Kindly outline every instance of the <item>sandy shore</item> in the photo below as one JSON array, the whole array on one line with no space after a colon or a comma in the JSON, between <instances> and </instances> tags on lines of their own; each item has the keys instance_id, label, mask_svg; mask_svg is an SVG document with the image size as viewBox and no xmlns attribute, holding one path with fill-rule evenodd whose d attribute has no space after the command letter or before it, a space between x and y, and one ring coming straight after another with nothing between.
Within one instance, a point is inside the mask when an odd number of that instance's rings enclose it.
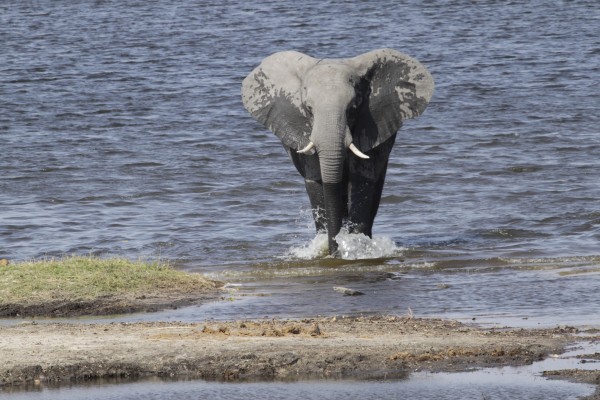
<instances>
[{"instance_id":1,"label":"sandy shore","mask_svg":"<svg viewBox=\"0 0 600 400\"><path fill-rule=\"evenodd\" d=\"M80 324L24 322L16 325L0 327L0 345L3 363L0 367L0 386L7 390L35 385L52 385L87 381L96 379L129 380L147 377L194 378L229 380L331 378L404 377L415 371L456 371L485 367L528 364L554 353L560 353L565 346L582 339L575 328L563 328L536 330L516 329L512 330L484 329L462 324L454 321L390 317L333 318L296 321L276 320L197 323L134 323ZM600 370L583 378L574 372L558 372L547 375L597 382L600 377Z\"/></svg>"},{"instance_id":2,"label":"sandy shore","mask_svg":"<svg viewBox=\"0 0 600 400\"><path fill-rule=\"evenodd\" d=\"M550 329L503 329L483 328L448 320L380 316L365 318L337 318L183 323L173 322L129 323L104 323L100 324L17 321L0 327L0 391L9 391L95 381L127 382L146 378L226 380L230 381L356 378L404 378L416 371L461 371L479 368L529 364L564 350L568 346L580 341L600 340L600 331L589 329L583 336L578 329L569 327ZM14 304L0 304L0 316L28 316L65 317L159 310L214 300L223 295L216 284L202 289L175 286L139 295L101 296L90 301L52 300ZM600 371L565 370L544 372L549 379L558 378L600 384ZM598 389L594 398L600 398Z\"/></svg>"}]
</instances>

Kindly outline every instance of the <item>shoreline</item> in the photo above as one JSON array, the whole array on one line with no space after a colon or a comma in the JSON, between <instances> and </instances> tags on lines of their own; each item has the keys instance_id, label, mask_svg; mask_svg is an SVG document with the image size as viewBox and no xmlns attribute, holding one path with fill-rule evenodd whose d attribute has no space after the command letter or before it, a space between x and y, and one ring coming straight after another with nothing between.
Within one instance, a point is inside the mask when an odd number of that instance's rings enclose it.
<instances>
[{"instance_id":1,"label":"shoreline","mask_svg":"<svg viewBox=\"0 0 600 400\"><path fill-rule=\"evenodd\" d=\"M11 316L11 324L0 324L0 392L6 393L97 382L125 383L155 378L170 380L197 379L234 382L323 380L328 379L407 379L415 372L459 372L485 368L528 365L563 352L573 344L600 340L600 327L514 328L483 327L447 319L416 318L412 316L328 317L297 319L266 319L239 321L153 322L116 322L78 323L63 318L157 311L223 299L226 294L222 282L208 280L199 275L176 271L167 265L135 263L117 259L68 258L68 260L4 265L4 302L0 304L0 318ZM588 399L600 398L600 370L571 369L543 372L546 379L559 379L596 384L596 393ZM597 362L598 353L586 357L585 362ZM23 317L49 318L40 323Z\"/></svg>"},{"instance_id":2,"label":"shoreline","mask_svg":"<svg viewBox=\"0 0 600 400\"><path fill-rule=\"evenodd\" d=\"M564 351L567 346L581 341L600 340L598 329L588 330L584 339L577 328L531 329L511 329L483 328L450 320L379 316L348 318L312 318L300 320L269 320L183 323L179 322L121 323L82 324L45 322L25 322L0 328L3 363L0 369L0 391L24 390L108 380L124 383L155 377L169 379L198 379L228 381L297 381L309 379L390 379L405 378L418 371L454 372L493 367L526 365ZM599 384L600 371L548 371L544 376Z\"/></svg>"}]
</instances>

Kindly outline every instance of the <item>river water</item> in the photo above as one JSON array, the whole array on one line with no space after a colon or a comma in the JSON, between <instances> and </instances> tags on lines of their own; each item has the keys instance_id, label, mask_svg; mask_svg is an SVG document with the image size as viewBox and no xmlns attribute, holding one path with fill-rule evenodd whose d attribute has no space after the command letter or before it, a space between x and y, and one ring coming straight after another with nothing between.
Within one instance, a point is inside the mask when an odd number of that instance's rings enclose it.
<instances>
[{"instance_id":1,"label":"river water","mask_svg":"<svg viewBox=\"0 0 600 400\"><path fill-rule=\"evenodd\" d=\"M336 1L274 1L257 4L240 1L5 1L0 6L0 258L19 260L76 254L169 260L179 268L203 273L230 283L232 301L130 318L197 319L382 313L448 317L517 326L569 324L600 325L600 178L600 34L600 8L595 1L470 2L466 1L381 1L376 3ZM381 47L393 47L418 59L427 66L437 82L433 99L422 118L404 123L393 150L373 242L360 237L344 237L345 261L322 258L324 239L315 234L302 181L275 136L250 118L240 100L240 82L266 55L291 48L318 57L349 57ZM365 292L364 296L342 297L331 286L346 286Z\"/></svg>"}]
</instances>

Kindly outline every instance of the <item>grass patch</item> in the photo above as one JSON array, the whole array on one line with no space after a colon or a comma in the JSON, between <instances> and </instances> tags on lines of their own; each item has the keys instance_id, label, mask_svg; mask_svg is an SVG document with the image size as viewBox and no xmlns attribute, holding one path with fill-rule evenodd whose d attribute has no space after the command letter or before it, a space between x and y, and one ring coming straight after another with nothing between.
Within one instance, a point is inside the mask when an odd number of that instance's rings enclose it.
<instances>
[{"instance_id":1,"label":"grass patch","mask_svg":"<svg viewBox=\"0 0 600 400\"><path fill-rule=\"evenodd\" d=\"M177 271L167 263L161 262L149 263L118 258L103 259L92 257L73 256L62 259L12 263L0 266L0 304L23 303L28 304L62 300L91 300L102 297L123 296L130 297L158 293L181 293L206 292L214 289L218 286L216 282L208 280L199 274Z\"/></svg>"}]
</instances>

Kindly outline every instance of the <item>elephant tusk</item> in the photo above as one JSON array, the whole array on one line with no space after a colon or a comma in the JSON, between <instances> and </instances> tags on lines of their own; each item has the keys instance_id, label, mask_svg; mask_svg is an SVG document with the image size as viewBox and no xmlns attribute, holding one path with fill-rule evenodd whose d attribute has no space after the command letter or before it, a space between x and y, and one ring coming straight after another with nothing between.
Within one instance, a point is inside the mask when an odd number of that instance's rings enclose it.
<instances>
[{"instance_id":1,"label":"elephant tusk","mask_svg":"<svg viewBox=\"0 0 600 400\"><path fill-rule=\"evenodd\" d=\"M357 156L363 159L369 159L370 157L361 152L352 142L349 146L349 149Z\"/></svg>"},{"instance_id":2,"label":"elephant tusk","mask_svg":"<svg viewBox=\"0 0 600 400\"><path fill-rule=\"evenodd\" d=\"M297 153L306 154L308 154L311 149L315 147L315 145L311 140L308 145L304 148L300 150L297 151Z\"/></svg>"}]
</instances>

